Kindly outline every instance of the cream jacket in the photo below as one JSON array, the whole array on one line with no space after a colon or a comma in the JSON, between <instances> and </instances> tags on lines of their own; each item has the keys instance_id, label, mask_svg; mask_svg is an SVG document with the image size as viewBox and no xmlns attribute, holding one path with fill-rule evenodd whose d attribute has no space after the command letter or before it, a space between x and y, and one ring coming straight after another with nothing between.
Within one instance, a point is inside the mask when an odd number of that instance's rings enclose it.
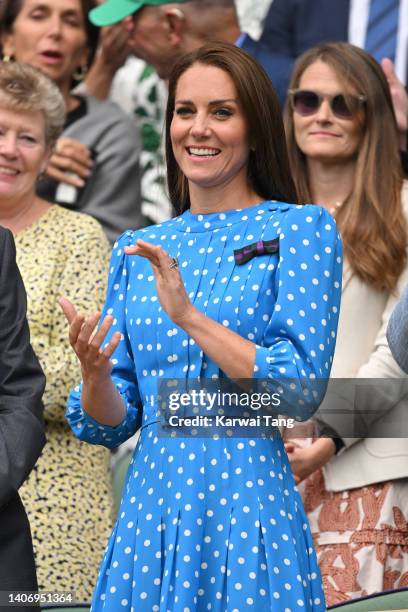
<instances>
[{"instance_id":1,"label":"cream jacket","mask_svg":"<svg viewBox=\"0 0 408 612\"><path fill-rule=\"evenodd\" d=\"M392 385L391 391L395 396L392 400L398 410L405 409L408 420L408 400L401 397L408 391L407 376L399 367L393 358L386 339L387 322L403 290L408 284L408 267L402 272L395 294L374 290L353 275L350 267L345 260L343 276L342 298L336 347L331 374L332 378L402 378L396 385ZM369 408L375 416L369 424L363 438L342 438L345 446L324 468L325 483L328 491L340 491L364 486L369 484L408 477L408 438L381 438L381 416L389 410L390 402L384 402L380 394L372 395ZM404 182L402 197L405 214L408 219L408 182ZM354 399L347 404L351 415L344 418L353 418ZM324 411L323 422L332 425L330 417ZM318 411L325 408L326 398ZM319 412L315 415L319 421Z\"/></svg>"}]
</instances>

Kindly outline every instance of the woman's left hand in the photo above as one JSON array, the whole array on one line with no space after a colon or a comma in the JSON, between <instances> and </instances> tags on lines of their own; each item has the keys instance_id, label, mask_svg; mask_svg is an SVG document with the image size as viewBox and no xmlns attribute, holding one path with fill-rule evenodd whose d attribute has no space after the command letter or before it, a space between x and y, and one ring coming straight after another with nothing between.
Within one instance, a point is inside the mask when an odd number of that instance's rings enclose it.
<instances>
[{"instance_id":1,"label":"woman's left hand","mask_svg":"<svg viewBox=\"0 0 408 612\"><path fill-rule=\"evenodd\" d=\"M183 327L183 322L188 320L190 316L194 313L195 309L187 295L178 265L174 265L177 260L169 256L167 252L161 247L138 239L135 245L129 246L124 248L126 255L138 255L149 260L152 266L156 281L156 286L159 299L162 307L175 324Z\"/></svg>"}]
</instances>

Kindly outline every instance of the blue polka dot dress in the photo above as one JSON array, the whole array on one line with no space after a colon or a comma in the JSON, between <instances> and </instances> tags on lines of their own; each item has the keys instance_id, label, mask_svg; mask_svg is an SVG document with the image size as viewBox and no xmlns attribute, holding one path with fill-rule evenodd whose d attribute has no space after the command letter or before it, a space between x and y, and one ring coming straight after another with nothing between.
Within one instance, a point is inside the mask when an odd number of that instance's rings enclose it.
<instances>
[{"instance_id":1,"label":"blue polka dot dress","mask_svg":"<svg viewBox=\"0 0 408 612\"><path fill-rule=\"evenodd\" d=\"M204 215L184 214L165 223L122 235L115 245L111 262L107 299L104 312L115 316L111 332L120 331L123 337L113 357L113 379L128 410L123 422L115 428L99 424L85 413L80 402L81 386L71 392L66 415L75 434L87 442L115 447L142 428L127 475L119 515L104 556L92 603L92 611L175 612L271 612L325 611L323 591L310 531L280 437L228 438L166 438L158 436L158 408L156 402L158 380L164 378L218 378L221 370L184 331L173 323L160 306L150 263L141 257L124 255L124 246L134 244L137 237L162 246L171 255L177 257L187 293L198 310L256 344L255 378L304 377L328 377L334 350L340 298L342 265L341 244L333 218L320 207L267 202L248 208ZM258 254L242 265L236 264L233 252L257 241L279 239L279 253ZM311 405L306 397L299 409L309 418Z\"/></svg>"}]
</instances>

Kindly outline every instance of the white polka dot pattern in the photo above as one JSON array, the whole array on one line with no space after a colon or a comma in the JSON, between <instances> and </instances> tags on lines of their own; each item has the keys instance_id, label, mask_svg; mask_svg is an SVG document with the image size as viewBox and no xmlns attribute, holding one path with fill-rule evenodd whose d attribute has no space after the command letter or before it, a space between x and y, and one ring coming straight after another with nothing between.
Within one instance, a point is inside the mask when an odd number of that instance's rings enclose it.
<instances>
[{"instance_id":1,"label":"white polka dot pattern","mask_svg":"<svg viewBox=\"0 0 408 612\"><path fill-rule=\"evenodd\" d=\"M252 208L197 216L188 213L157 226L123 234L114 247L105 312L111 312L116 319L111 331L122 331L122 340L114 356L113 378L127 406L127 416L117 428L100 425L82 411L79 386L70 395L66 416L78 438L113 448L133 434L141 419L142 431L127 476L119 516L104 556L91 610L96 611L213 611L217 612L325 610L324 599L310 532L280 438L236 439L174 439L157 437L157 385L159 378L216 378L223 376L218 367L183 330L172 323L159 304L150 263L138 257L125 257L122 249L140 237L163 246L172 256L178 257L186 289L195 306L215 320L257 344L254 377L269 379L287 376L296 379L328 376L334 351L341 286L341 244L334 221L321 207L265 202ZM241 266L235 264L233 251L259 239L270 240L279 237L280 253L258 256ZM294 412L307 419L321 399L305 396L303 404Z\"/></svg>"}]
</instances>

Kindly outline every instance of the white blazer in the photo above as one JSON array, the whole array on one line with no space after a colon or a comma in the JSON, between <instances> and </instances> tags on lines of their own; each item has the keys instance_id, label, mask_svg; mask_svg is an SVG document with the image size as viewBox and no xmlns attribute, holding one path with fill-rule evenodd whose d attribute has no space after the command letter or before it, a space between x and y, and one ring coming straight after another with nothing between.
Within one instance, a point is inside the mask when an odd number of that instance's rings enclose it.
<instances>
[{"instance_id":1,"label":"white blazer","mask_svg":"<svg viewBox=\"0 0 408 612\"><path fill-rule=\"evenodd\" d=\"M401 382L407 391L407 375L402 371L393 358L386 339L387 322L404 288L408 285L408 265L399 278L397 289L393 295L371 288L354 275L346 260L343 271L342 298L336 347L331 373L332 378L404 378ZM378 482L408 477L408 438L389 438L373 437L381 434L381 417L376 424L370 426L364 438L343 438L345 447L325 465L324 472L326 488L330 491L340 491L359 487ZM385 409L381 396L377 395L372 398L369 408L381 416ZM402 200L406 218L408 219L408 182L404 182ZM396 384L392 389L396 396L395 404L408 406L407 399L401 400L401 393ZM324 414L322 419L330 425L330 418ZM325 408L325 400L320 408Z\"/></svg>"}]
</instances>

